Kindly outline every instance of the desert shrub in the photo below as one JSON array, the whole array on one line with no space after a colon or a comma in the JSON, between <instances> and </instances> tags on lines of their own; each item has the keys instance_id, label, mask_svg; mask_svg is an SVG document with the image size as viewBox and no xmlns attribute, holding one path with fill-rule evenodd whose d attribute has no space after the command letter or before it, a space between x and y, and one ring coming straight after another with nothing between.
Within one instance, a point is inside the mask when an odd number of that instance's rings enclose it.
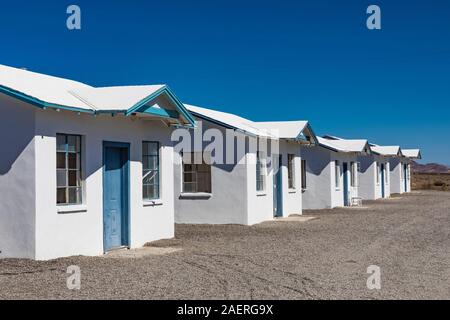
<instances>
[{"instance_id":1,"label":"desert shrub","mask_svg":"<svg viewBox=\"0 0 450 320\"><path fill-rule=\"evenodd\" d=\"M441 187L447 186L446 185L446 183L440 180L438 180L434 182L434 186Z\"/></svg>"}]
</instances>

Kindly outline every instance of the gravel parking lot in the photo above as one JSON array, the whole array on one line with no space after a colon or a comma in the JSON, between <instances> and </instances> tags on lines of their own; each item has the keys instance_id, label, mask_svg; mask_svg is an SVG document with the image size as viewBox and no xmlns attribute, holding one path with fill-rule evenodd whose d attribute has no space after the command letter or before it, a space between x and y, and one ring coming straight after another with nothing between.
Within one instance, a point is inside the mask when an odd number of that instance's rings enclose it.
<instances>
[{"instance_id":1,"label":"gravel parking lot","mask_svg":"<svg viewBox=\"0 0 450 320\"><path fill-rule=\"evenodd\" d=\"M103 257L74 257L42 262L12 259L0 260L0 298L79 299L324 299L450 299L450 192L423 191L391 199L365 202L362 209L339 209L304 212L316 218L308 221L289 220L268 222L250 227L232 225L220 226L209 226L179 225L176 229L176 239L157 242L151 248ZM68 265L78 265L81 269L81 290L68 290L66 284ZM381 267L381 290L368 290L366 284L368 276L367 268L370 264Z\"/></svg>"}]
</instances>

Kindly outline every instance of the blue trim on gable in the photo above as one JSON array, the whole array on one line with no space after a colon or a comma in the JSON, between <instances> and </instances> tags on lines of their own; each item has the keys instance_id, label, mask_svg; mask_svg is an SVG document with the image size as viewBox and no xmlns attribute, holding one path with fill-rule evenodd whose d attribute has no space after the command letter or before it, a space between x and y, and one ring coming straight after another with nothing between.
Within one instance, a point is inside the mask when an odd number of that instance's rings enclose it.
<instances>
[{"instance_id":1,"label":"blue trim on gable","mask_svg":"<svg viewBox=\"0 0 450 320\"><path fill-rule=\"evenodd\" d=\"M168 86L164 86L159 89L150 95L133 106L126 111L125 115L128 116L133 113L137 112L141 112L140 108L144 107L147 103L161 95L165 93L174 104L183 117L189 122L190 126L195 127L195 120L183 104L173 93ZM178 116L174 118L178 120ZM169 117L173 118L172 116Z\"/></svg>"},{"instance_id":2,"label":"blue trim on gable","mask_svg":"<svg viewBox=\"0 0 450 320\"><path fill-rule=\"evenodd\" d=\"M143 106L147 108L142 108L138 110L138 112L148 114L159 116L159 117L172 118L178 119L178 118L180 114L178 111L165 109L163 108L157 108L150 106Z\"/></svg>"},{"instance_id":3,"label":"blue trim on gable","mask_svg":"<svg viewBox=\"0 0 450 320\"><path fill-rule=\"evenodd\" d=\"M88 110L80 108L65 106L46 102L23 93L4 86L0 85L0 93L4 94L17 99L23 102L28 103L41 109L50 108L80 112L92 114L96 113L92 110Z\"/></svg>"},{"instance_id":4,"label":"blue trim on gable","mask_svg":"<svg viewBox=\"0 0 450 320\"><path fill-rule=\"evenodd\" d=\"M308 123L310 122L307 123L305 128L307 128L310 132L314 141L315 144L319 144L319 142L316 135L313 130L310 124Z\"/></svg>"},{"instance_id":5,"label":"blue trim on gable","mask_svg":"<svg viewBox=\"0 0 450 320\"><path fill-rule=\"evenodd\" d=\"M138 109L145 106L145 104L162 94L165 93L175 105L178 111L174 111L163 109L159 110L155 108L148 108L143 111L144 113L153 114L157 116L178 119L180 114L189 122L189 126L195 127L195 120L181 102L172 92L167 86L164 86L159 89L127 110L126 112L114 110L109 111L103 110L94 111L80 108L61 105L46 102L10 88L0 85L0 93L2 93L9 96L42 109L51 108L71 111L90 114L113 113L123 113L127 116L135 112L139 112Z\"/></svg>"}]
</instances>

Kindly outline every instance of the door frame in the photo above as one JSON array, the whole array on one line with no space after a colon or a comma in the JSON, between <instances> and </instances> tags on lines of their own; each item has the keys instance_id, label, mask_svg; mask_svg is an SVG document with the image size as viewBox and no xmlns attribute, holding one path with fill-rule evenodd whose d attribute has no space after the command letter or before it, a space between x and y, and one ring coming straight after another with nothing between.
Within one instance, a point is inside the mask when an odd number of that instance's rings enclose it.
<instances>
[{"instance_id":1,"label":"door frame","mask_svg":"<svg viewBox=\"0 0 450 320\"><path fill-rule=\"evenodd\" d=\"M103 238L102 236L103 244L103 250L105 253L111 250L105 247L106 242L105 239L106 234L105 229L105 192L106 178L105 180L106 174L105 166L106 162L106 150L108 147L113 148L125 149L126 159L124 167L125 178L123 182L122 189L122 199L124 202L122 205L123 209L122 213L122 217L126 215L125 219L122 219L121 220L122 228L122 232L126 232L125 238L122 234L122 239L126 238L125 239L123 246L129 248L131 241L131 234L130 221L131 221L130 194L130 143L123 142L107 141L103 141L102 148L102 222Z\"/></svg>"},{"instance_id":2,"label":"door frame","mask_svg":"<svg viewBox=\"0 0 450 320\"><path fill-rule=\"evenodd\" d=\"M282 169L282 158L283 160L282 154L279 154L274 156L278 158L276 171L274 171L273 180L273 187L272 189L274 194L273 195L273 216L275 217L279 217L283 216L283 207L282 203L283 195L282 197L283 191L282 193L283 188ZM275 208L275 203L276 205L276 211ZM276 185L276 190L275 188Z\"/></svg>"},{"instance_id":3,"label":"door frame","mask_svg":"<svg viewBox=\"0 0 450 320\"><path fill-rule=\"evenodd\" d=\"M381 183L381 197L384 198L385 198L386 191L385 190L385 173L386 167L385 163L381 163L380 165Z\"/></svg>"},{"instance_id":4,"label":"door frame","mask_svg":"<svg viewBox=\"0 0 450 320\"><path fill-rule=\"evenodd\" d=\"M347 162L343 162L343 200L344 206L349 206L350 202L349 195L349 190L350 190L348 173L349 171L349 163Z\"/></svg>"},{"instance_id":5,"label":"door frame","mask_svg":"<svg viewBox=\"0 0 450 320\"><path fill-rule=\"evenodd\" d=\"M407 164L403 164L403 169L402 167L404 179L403 184L404 191L405 193L408 192L408 188L407 171Z\"/></svg>"}]
</instances>

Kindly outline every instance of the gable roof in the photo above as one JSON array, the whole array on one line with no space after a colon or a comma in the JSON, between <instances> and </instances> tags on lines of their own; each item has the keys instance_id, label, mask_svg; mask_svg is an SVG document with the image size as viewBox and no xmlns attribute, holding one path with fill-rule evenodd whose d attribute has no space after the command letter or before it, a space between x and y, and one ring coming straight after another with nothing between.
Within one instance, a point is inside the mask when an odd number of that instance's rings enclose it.
<instances>
[{"instance_id":1,"label":"gable roof","mask_svg":"<svg viewBox=\"0 0 450 320\"><path fill-rule=\"evenodd\" d=\"M260 130L256 124L252 121L233 114L201 107L185 104L186 109L197 117L217 124L226 128L233 129L237 130L245 134L255 136L275 138L274 136L270 134L265 130Z\"/></svg>"},{"instance_id":2,"label":"gable roof","mask_svg":"<svg viewBox=\"0 0 450 320\"><path fill-rule=\"evenodd\" d=\"M400 147L401 146L382 146L371 144L371 150L375 153L384 156L402 156L402 151Z\"/></svg>"},{"instance_id":3,"label":"gable roof","mask_svg":"<svg viewBox=\"0 0 450 320\"><path fill-rule=\"evenodd\" d=\"M277 121L273 122L253 122L257 127L262 130L266 130L280 139L291 140L299 141L304 140L315 143L319 143L318 142L317 138L312 129L308 121Z\"/></svg>"},{"instance_id":4,"label":"gable roof","mask_svg":"<svg viewBox=\"0 0 450 320\"><path fill-rule=\"evenodd\" d=\"M185 104L186 107L191 113L200 118L230 129L234 129L248 135L276 139L294 140L298 141L305 140L305 136L312 140L312 142L317 142L316 137L307 121L289 121L267 122L255 122L245 118L233 114L201 107Z\"/></svg>"},{"instance_id":5,"label":"gable roof","mask_svg":"<svg viewBox=\"0 0 450 320\"><path fill-rule=\"evenodd\" d=\"M404 156L412 159L422 159L422 155L421 154L420 149L402 149L402 152Z\"/></svg>"},{"instance_id":6,"label":"gable roof","mask_svg":"<svg viewBox=\"0 0 450 320\"><path fill-rule=\"evenodd\" d=\"M318 137L319 144L324 147L332 150L337 152L341 152L350 153L352 152L357 153L363 153L369 151L370 147L367 140L361 139L347 139L337 138L330 136L326 136L322 137Z\"/></svg>"},{"instance_id":7,"label":"gable roof","mask_svg":"<svg viewBox=\"0 0 450 320\"><path fill-rule=\"evenodd\" d=\"M95 114L102 113L123 113L128 116L133 112L141 112L140 108L146 107L144 113L153 114L153 109L146 111L153 106L146 106L144 105L162 95L167 96L173 103L179 116L179 120L183 123L191 126L195 126L195 121L169 88L165 85L123 86L96 88L80 82L1 65L0 66L0 92L29 103L41 108L48 108L64 109L79 112L83 112ZM155 111L154 115L165 116Z\"/></svg>"}]
</instances>

